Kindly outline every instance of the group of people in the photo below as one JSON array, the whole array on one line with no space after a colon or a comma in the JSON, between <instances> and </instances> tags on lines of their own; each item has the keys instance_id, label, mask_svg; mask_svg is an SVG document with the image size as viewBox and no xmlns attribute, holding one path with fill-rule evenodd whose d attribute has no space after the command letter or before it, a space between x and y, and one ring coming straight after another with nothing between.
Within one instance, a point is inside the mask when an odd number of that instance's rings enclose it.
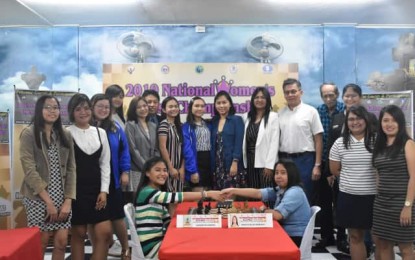
<instances>
[{"instance_id":1,"label":"group of people","mask_svg":"<svg viewBox=\"0 0 415 260\"><path fill-rule=\"evenodd\" d=\"M324 102L318 109L324 128L323 144L324 150L322 158L323 170L323 176L318 183L319 189L319 200L322 210L320 222L322 239L318 245L323 246L334 244L333 227L333 205L336 213L337 243L338 250L348 251L345 229L349 232L350 254L353 259L366 259L374 242L376 246L375 259L394 259L393 245L398 244L403 259L414 259L413 244L415 237L415 232L413 203L415 192L415 163L413 159L415 154L415 144L407 132L404 114L400 108L395 105L385 106L380 112L379 119L373 114L368 112L365 107L361 105L362 91L357 84L347 84L343 89L342 97L344 104L337 101L339 91L334 83L323 83L320 88L321 96Z\"/></svg>"},{"instance_id":2,"label":"group of people","mask_svg":"<svg viewBox=\"0 0 415 260\"><path fill-rule=\"evenodd\" d=\"M412 249L415 227L412 223L413 208L415 163L407 159L415 154L415 145L405 131L405 119L401 110L394 106L385 107L379 118L380 124L360 105L361 91L359 86L350 83L342 90L345 107L337 100L339 93L335 84L323 84L320 89L324 104L317 109L302 102L301 83L295 79L286 79L282 88L287 105L277 113L272 111L271 98L267 88L259 87L252 93L250 111L242 116L236 115L231 96L225 91L218 92L214 99L214 116L210 121L204 118L206 104L202 97L194 97L190 100L186 122L181 123L179 103L173 96L166 97L161 104L161 115L158 115L160 100L158 92L149 90L131 100L125 117L123 109L124 90L118 85L110 85L103 94L96 94L90 99L84 94L75 94L68 103L68 113L72 125L65 129L61 124L59 100L52 96L43 96L37 100L32 124L21 133L20 157L25 175L22 190L29 226L39 226L42 232L42 243L45 248L52 234L54 238L53 259L63 259L69 228L71 228L72 259L84 259L84 240L88 235L93 248L93 259L106 259L109 247L117 245L122 249L116 254L125 259L130 259L127 230L124 220L123 204L130 202L135 203L137 230L145 255L149 257L156 256L176 203L210 198L215 200L244 197L262 200L270 207L263 209L280 222L293 241L299 246L310 216L310 204L318 199L322 207L322 243L330 243L333 237L332 201L335 201L338 228L337 241L342 241L341 228L348 228L352 259L360 259L364 250L363 238L366 230L372 229L380 256L390 254L394 243L398 242L404 257L413 257ZM339 186L336 200L331 198L331 188ZM113 234L117 235L118 241L112 241Z\"/></svg>"}]
</instances>

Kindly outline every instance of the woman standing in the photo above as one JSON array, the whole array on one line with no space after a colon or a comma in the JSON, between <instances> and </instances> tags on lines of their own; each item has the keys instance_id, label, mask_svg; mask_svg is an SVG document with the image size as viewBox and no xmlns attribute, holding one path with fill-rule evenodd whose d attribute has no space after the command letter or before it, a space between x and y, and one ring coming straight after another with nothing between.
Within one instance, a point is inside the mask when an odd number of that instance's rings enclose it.
<instances>
[{"instance_id":1,"label":"woman standing","mask_svg":"<svg viewBox=\"0 0 415 260\"><path fill-rule=\"evenodd\" d=\"M167 192L167 183L169 176L166 162L161 158L155 157L148 160L144 165L139 187L135 201L135 222L137 225L137 231L144 254L147 258L152 259L157 258L159 249L163 239L166 230L170 222L170 215L166 205L176 204L185 201L195 201L202 200L206 198L211 198L217 200L222 200L222 196L220 195L220 191L183 192Z\"/></svg>"},{"instance_id":2,"label":"woman standing","mask_svg":"<svg viewBox=\"0 0 415 260\"><path fill-rule=\"evenodd\" d=\"M170 176L168 183L168 191L183 191L184 173L184 164L182 156L182 147L183 139L180 118L180 113L178 101L174 97L170 96L163 100L162 105L162 117L163 119L160 123L158 129L158 134L159 148L161 156L166 162Z\"/></svg>"},{"instance_id":3,"label":"woman standing","mask_svg":"<svg viewBox=\"0 0 415 260\"><path fill-rule=\"evenodd\" d=\"M250 111L243 116L245 124L245 135L243 141L243 159L245 168L247 168L247 186L251 188L260 188L271 187L274 185L273 178L273 168L278 159L278 153L280 129L279 126L278 114L271 111L272 107L270 95L266 87L257 87L251 97Z\"/></svg>"},{"instance_id":4,"label":"woman standing","mask_svg":"<svg viewBox=\"0 0 415 260\"><path fill-rule=\"evenodd\" d=\"M71 132L74 142L77 181L76 184L77 200L73 201L73 206L71 248L71 258L77 260L83 260L85 255L84 248L84 241L88 230L92 239L93 254L92 259L106 259L111 239L112 231L111 227L109 207L106 207L107 203L107 194L109 193L110 175L111 170L110 165L111 154L106 132L101 128L90 126L91 116L91 103L88 97L84 94L76 93L70 100L68 104L68 109L69 117L73 124L67 128Z\"/></svg>"},{"instance_id":5,"label":"woman standing","mask_svg":"<svg viewBox=\"0 0 415 260\"><path fill-rule=\"evenodd\" d=\"M130 162L130 155L127 140L124 132L118 124L111 119L111 105L109 97L103 94L96 94L91 99L93 111L92 124L105 130L107 134L111 152L111 173L107 207L109 208L111 224L114 232L120 242L115 241L110 249L109 254L116 256L120 256L124 259L129 259L130 255L129 250L127 229L124 219L125 215L123 209L122 186L127 186L129 182Z\"/></svg>"},{"instance_id":6,"label":"woman standing","mask_svg":"<svg viewBox=\"0 0 415 260\"><path fill-rule=\"evenodd\" d=\"M76 176L74 152L70 133L63 129L60 114L60 105L58 101L55 97L48 95L43 95L37 101L35 107L35 113L32 120L32 124L23 130L20 137L20 159L25 176L21 189L21 194L24 196L23 201L26 211L28 226L36 226L40 228L43 253L45 251L50 237L53 236L54 246L52 254L52 259L64 259L65 250L67 245L68 229L70 228L72 200L76 199Z\"/></svg>"},{"instance_id":7,"label":"woman standing","mask_svg":"<svg viewBox=\"0 0 415 260\"><path fill-rule=\"evenodd\" d=\"M123 107L124 91L119 85L113 84L115 85L110 85L105 91L105 95L107 95L110 99L110 100L112 107L111 109L112 119L113 120L119 124L124 131L125 127L125 120Z\"/></svg>"},{"instance_id":8,"label":"woman standing","mask_svg":"<svg viewBox=\"0 0 415 260\"><path fill-rule=\"evenodd\" d=\"M205 112L206 103L202 98L196 96L191 99L188 106L188 113L186 122L183 126L183 145L185 164L185 179L189 184L193 191L199 191L202 189L210 189L212 186L212 178L210 162L210 153L211 147L210 140L211 134L208 125L204 119L202 118Z\"/></svg>"},{"instance_id":9,"label":"woman standing","mask_svg":"<svg viewBox=\"0 0 415 260\"><path fill-rule=\"evenodd\" d=\"M379 121L380 121L373 158L374 165L377 170L379 179L378 190L374 205L373 228L373 235L375 236L376 250L380 259L393 259L394 255L393 246L397 243L402 254L402 259L415 259L414 253L413 242L415 239L415 213L413 205L415 194L415 143L409 136L406 130L405 116L400 108L394 105L390 105L383 108L380 113Z\"/></svg>"},{"instance_id":10,"label":"woman standing","mask_svg":"<svg viewBox=\"0 0 415 260\"><path fill-rule=\"evenodd\" d=\"M371 126L368 111L362 106L351 106L346 115L346 121L344 131L341 137L337 139L330 150L329 163L331 173L340 177L339 184L339 191L336 214L337 218L337 224L342 227L347 228L350 239L350 251L352 259L366 259L366 249L364 241L365 230L371 230L372 224L373 203L376 192L376 183L375 170L372 165L372 151L374 143L374 135Z\"/></svg>"},{"instance_id":11,"label":"woman standing","mask_svg":"<svg viewBox=\"0 0 415 260\"><path fill-rule=\"evenodd\" d=\"M352 106L356 106L361 104L362 98L362 90L359 85L351 83L346 85L345 85L342 91L342 99L346 107L344 113L339 113L334 116L330 128L328 136L328 144L327 151L329 151L336 140L341 136L344 131L346 120L345 121L346 113ZM344 228L337 226L337 242L336 242L338 250L345 253L349 254L349 249L347 240L347 236ZM335 180L335 178L328 178L329 185L333 187L334 201L334 208L338 207L337 206L337 200L339 189L338 180ZM369 119L372 131L376 131L378 121L375 115L369 112ZM369 255L373 243L370 238L370 234L368 234L365 241L366 245L367 252Z\"/></svg>"},{"instance_id":12,"label":"woman standing","mask_svg":"<svg viewBox=\"0 0 415 260\"><path fill-rule=\"evenodd\" d=\"M214 98L214 111L215 115L212 120L211 143L211 169L213 169L213 188L217 190L220 189L232 187L241 187L246 185L246 178L242 162L242 147L244 132L244 125L241 117L236 115L232 100L229 94L224 91L219 91Z\"/></svg>"},{"instance_id":13,"label":"woman standing","mask_svg":"<svg viewBox=\"0 0 415 260\"><path fill-rule=\"evenodd\" d=\"M149 109L147 103L143 97L134 97L131 101L127 113L127 121L125 130L126 132L131 158L131 180L133 191L135 192L139 183L145 162L149 159L155 156L160 156L157 143L157 127L155 123L149 121Z\"/></svg>"}]
</instances>

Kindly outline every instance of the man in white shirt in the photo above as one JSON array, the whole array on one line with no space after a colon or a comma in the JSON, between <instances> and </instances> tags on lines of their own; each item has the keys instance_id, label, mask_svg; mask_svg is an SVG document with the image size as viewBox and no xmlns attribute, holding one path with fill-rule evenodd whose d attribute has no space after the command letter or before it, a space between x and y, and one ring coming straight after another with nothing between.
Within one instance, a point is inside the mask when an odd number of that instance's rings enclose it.
<instances>
[{"instance_id":1,"label":"man in white shirt","mask_svg":"<svg viewBox=\"0 0 415 260\"><path fill-rule=\"evenodd\" d=\"M289 158L293 160L300 172L301 178L308 199L311 204L314 195L313 190L313 181L319 180L321 175L321 164L322 160L323 140L322 135L324 131L317 110L313 107L302 102L301 99L303 92L301 88L301 84L297 79L288 78L283 83L283 88L284 96L287 102L287 106L282 109L279 113L280 119L280 143L279 152L280 158Z\"/></svg>"}]
</instances>

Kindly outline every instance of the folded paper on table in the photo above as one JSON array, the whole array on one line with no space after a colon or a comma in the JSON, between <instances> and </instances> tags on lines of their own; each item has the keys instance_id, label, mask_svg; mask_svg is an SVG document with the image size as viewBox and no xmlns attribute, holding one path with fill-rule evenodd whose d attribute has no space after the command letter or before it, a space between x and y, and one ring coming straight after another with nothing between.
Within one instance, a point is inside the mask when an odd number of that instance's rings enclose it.
<instances>
[{"instance_id":1,"label":"folded paper on table","mask_svg":"<svg viewBox=\"0 0 415 260\"><path fill-rule=\"evenodd\" d=\"M272 228L273 226L273 221L272 214L270 213L240 213L238 214L229 214L228 217L228 228Z\"/></svg>"},{"instance_id":2,"label":"folded paper on table","mask_svg":"<svg viewBox=\"0 0 415 260\"><path fill-rule=\"evenodd\" d=\"M222 226L222 216L220 215L177 215L177 222L176 227L179 228L221 228Z\"/></svg>"}]
</instances>

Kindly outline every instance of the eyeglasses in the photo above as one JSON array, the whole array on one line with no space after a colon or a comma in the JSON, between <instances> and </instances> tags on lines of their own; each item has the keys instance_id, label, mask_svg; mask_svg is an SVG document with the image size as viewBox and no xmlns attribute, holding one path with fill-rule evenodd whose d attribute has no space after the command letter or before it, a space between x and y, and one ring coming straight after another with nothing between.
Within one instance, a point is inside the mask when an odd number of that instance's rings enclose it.
<instances>
[{"instance_id":1,"label":"eyeglasses","mask_svg":"<svg viewBox=\"0 0 415 260\"><path fill-rule=\"evenodd\" d=\"M365 120L363 118L359 117L349 117L347 120L347 121L352 123L358 121L360 121Z\"/></svg>"},{"instance_id":2,"label":"eyeglasses","mask_svg":"<svg viewBox=\"0 0 415 260\"><path fill-rule=\"evenodd\" d=\"M100 105L96 105L95 107L101 110L109 110L110 108L110 106Z\"/></svg>"},{"instance_id":3,"label":"eyeglasses","mask_svg":"<svg viewBox=\"0 0 415 260\"><path fill-rule=\"evenodd\" d=\"M78 106L73 110L76 112L81 112L82 110L85 111L89 111L92 109L87 105L83 106Z\"/></svg>"},{"instance_id":4,"label":"eyeglasses","mask_svg":"<svg viewBox=\"0 0 415 260\"><path fill-rule=\"evenodd\" d=\"M293 89L291 90L284 91L284 95L287 96L291 94L292 95L298 94L296 93L300 91L299 90Z\"/></svg>"},{"instance_id":5,"label":"eyeglasses","mask_svg":"<svg viewBox=\"0 0 415 260\"><path fill-rule=\"evenodd\" d=\"M42 108L45 109L50 112L52 112L60 110L60 107L59 106L55 106L47 105Z\"/></svg>"},{"instance_id":6,"label":"eyeglasses","mask_svg":"<svg viewBox=\"0 0 415 260\"><path fill-rule=\"evenodd\" d=\"M355 94L349 94L344 96L343 97L343 98L348 99L350 98L351 99L357 98L359 95Z\"/></svg>"}]
</instances>

